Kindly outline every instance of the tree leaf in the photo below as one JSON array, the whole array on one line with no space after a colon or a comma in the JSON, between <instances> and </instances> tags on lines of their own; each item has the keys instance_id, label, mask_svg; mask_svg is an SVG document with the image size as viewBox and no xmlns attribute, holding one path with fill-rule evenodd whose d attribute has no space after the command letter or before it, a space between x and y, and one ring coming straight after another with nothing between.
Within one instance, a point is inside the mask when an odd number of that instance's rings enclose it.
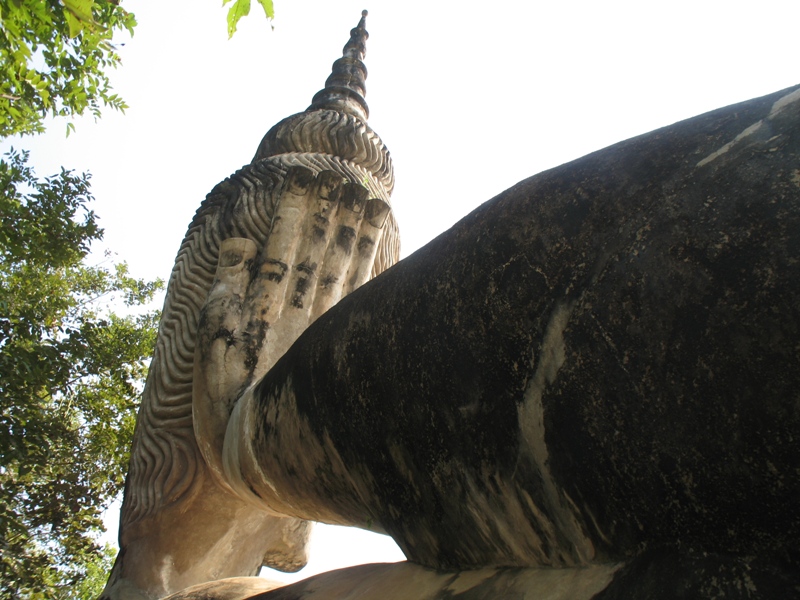
<instances>
[{"instance_id":1,"label":"tree leaf","mask_svg":"<svg viewBox=\"0 0 800 600\"><path fill-rule=\"evenodd\" d=\"M94 5L94 0L62 0L64 7L64 16L68 24L70 33L69 34L70 38L75 38L86 27L91 27L95 23L92 13L92 9Z\"/></svg>"},{"instance_id":2,"label":"tree leaf","mask_svg":"<svg viewBox=\"0 0 800 600\"><path fill-rule=\"evenodd\" d=\"M272 0L258 0L259 3L263 8L267 18L271 20L274 19L274 8Z\"/></svg>"},{"instance_id":3,"label":"tree leaf","mask_svg":"<svg viewBox=\"0 0 800 600\"><path fill-rule=\"evenodd\" d=\"M228 11L227 19L229 40L235 34L239 20L244 16L248 16L250 9L250 0L234 0L234 3Z\"/></svg>"},{"instance_id":4,"label":"tree leaf","mask_svg":"<svg viewBox=\"0 0 800 600\"><path fill-rule=\"evenodd\" d=\"M66 10L68 11L81 21L89 23L94 21L92 11L94 4L94 0L61 0Z\"/></svg>"},{"instance_id":5,"label":"tree leaf","mask_svg":"<svg viewBox=\"0 0 800 600\"><path fill-rule=\"evenodd\" d=\"M69 28L69 37L74 38L78 36L83 29L84 25L82 21L71 12L65 9L64 16Z\"/></svg>"}]
</instances>

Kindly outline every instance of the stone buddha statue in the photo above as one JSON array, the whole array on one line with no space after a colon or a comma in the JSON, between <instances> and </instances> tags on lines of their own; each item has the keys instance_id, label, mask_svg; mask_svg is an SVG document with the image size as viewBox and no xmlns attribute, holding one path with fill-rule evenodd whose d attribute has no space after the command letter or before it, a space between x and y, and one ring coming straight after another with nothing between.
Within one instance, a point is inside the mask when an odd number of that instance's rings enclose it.
<instances>
[{"instance_id":1,"label":"stone buddha statue","mask_svg":"<svg viewBox=\"0 0 800 600\"><path fill-rule=\"evenodd\" d=\"M363 59L365 34L363 18L311 108L276 125L265 137L252 164L215 188L198 211L178 254L139 420L123 511L120 553L105 596L239 599L540 598L579 600L733 598L797 598L800 594L800 257L800 86L726 108L623 142L523 181L486 203L422 249L362 286L397 260L397 230L389 204L393 176L387 150L366 124ZM409 562L355 567L270 591L229 577L254 574L262 564L290 570L302 567L310 521L356 526L392 535Z\"/></svg>"}]
</instances>

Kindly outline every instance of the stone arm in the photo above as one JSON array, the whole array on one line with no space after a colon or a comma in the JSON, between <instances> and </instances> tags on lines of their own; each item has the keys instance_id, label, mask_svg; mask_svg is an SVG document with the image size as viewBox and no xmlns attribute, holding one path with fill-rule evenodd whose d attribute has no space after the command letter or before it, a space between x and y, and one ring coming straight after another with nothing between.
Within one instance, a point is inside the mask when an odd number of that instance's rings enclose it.
<instances>
[{"instance_id":1,"label":"stone arm","mask_svg":"<svg viewBox=\"0 0 800 600\"><path fill-rule=\"evenodd\" d=\"M565 567L626 560L646 548L668 547L732 555L796 556L800 527L796 505L800 483L795 474L800 457L797 391L800 387L800 349L794 341L800 328L800 188L793 176L800 145L799 91L712 113L618 145L520 183L472 213L444 235L337 304L305 332L258 384L245 389L207 378L206 394L194 400L217 426L204 433L219 472L238 494L281 514L389 532L412 561L442 570L490 565ZM201 356L200 370L235 372L248 356L222 332L248 324L251 296L264 297L248 265L253 249L233 239L226 249L206 313L208 353Z\"/></svg>"}]
</instances>

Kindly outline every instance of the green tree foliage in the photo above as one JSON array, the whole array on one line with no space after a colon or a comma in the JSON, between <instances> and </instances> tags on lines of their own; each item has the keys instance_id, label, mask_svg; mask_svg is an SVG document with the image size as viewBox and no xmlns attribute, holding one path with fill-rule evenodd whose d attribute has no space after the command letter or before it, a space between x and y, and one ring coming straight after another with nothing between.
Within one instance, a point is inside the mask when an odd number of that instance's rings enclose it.
<instances>
[{"instance_id":1,"label":"green tree foliage","mask_svg":"<svg viewBox=\"0 0 800 600\"><path fill-rule=\"evenodd\" d=\"M60 116L83 115L86 111L98 117L102 105L123 111L127 107L122 99L112 92L106 72L109 68L118 66L120 59L111 40L115 32L125 29L132 33L136 22L133 15L120 6L119 0L0 0L0 138L16 134L30 134L44 131L43 121L47 115Z\"/></svg>"},{"instance_id":2,"label":"green tree foliage","mask_svg":"<svg viewBox=\"0 0 800 600\"><path fill-rule=\"evenodd\" d=\"M243 17L249 15L251 4L251 0L223 0L223 6L232 1L234 2L229 9L227 16L228 31L229 39L235 34L239 20ZM256 0L262 7L268 20L274 19L274 9L272 0Z\"/></svg>"},{"instance_id":3,"label":"green tree foliage","mask_svg":"<svg viewBox=\"0 0 800 600\"><path fill-rule=\"evenodd\" d=\"M125 264L87 265L89 245L103 236L94 214L86 208L91 199L88 177L67 171L39 180L27 163L27 154L11 151L0 163L0 359L0 598L80 598L98 594L110 562L107 552L97 546L95 536L102 531L101 511L119 492L124 481L135 418L136 402L156 339L157 312L141 309L163 285L161 281L147 282L130 277Z\"/></svg>"}]
</instances>

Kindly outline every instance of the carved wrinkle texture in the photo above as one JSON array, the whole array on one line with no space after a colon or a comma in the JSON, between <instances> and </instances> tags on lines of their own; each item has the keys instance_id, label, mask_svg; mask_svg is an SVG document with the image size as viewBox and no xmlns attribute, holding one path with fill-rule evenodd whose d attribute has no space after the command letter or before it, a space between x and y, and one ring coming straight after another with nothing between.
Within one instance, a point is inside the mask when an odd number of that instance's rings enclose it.
<instances>
[{"instance_id":1,"label":"carved wrinkle texture","mask_svg":"<svg viewBox=\"0 0 800 600\"><path fill-rule=\"evenodd\" d=\"M199 313L215 276L220 243L230 237L243 237L254 240L260 252L270 231L273 213L288 167L304 166L318 173L323 170L335 170L348 180L366 185L371 195L389 202L385 188L373 180L374 173L352 162L323 154L295 152L255 161L218 185L208 196L197 212L180 247L170 279L155 351L142 401L132 454L122 522L129 525L152 513L157 507L168 505L197 491L205 474L193 431L192 412L192 374ZM399 254L399 236L394 214L390 213L372 272L375 276L396 262ZM380 171L391 179L391 162ZM327 133L320 131L318 135L324 139Z\"/></svg>"},{"instance_id":2,"label":"carved wrinkle texture","mask_svg":"<svg viewBox=\"0 0 800 600\"><path fill-rule=\"evenodd\" d=\"M366 123L350 115L330 110L319 110L292 115L275 125L265 136L254 158L254 162L268 157L293 153L316 153L338 157L350 163L356 164L370 172L385 189L387 194L391 194L394 184L393 165L388 151L380 138ZM379 197L385 199L382 193Z\"/></svg>"}]
</instances>

